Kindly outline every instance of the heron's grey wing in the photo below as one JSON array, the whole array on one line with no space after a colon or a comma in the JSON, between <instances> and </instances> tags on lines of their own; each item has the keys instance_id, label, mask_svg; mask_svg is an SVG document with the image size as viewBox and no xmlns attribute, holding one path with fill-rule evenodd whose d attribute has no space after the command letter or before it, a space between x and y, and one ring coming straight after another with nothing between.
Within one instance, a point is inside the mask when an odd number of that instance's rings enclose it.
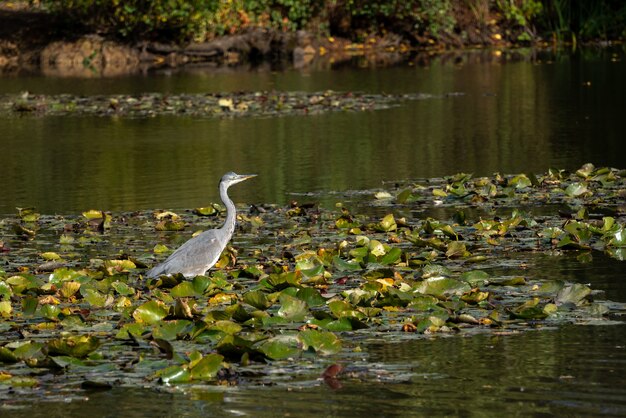
<instances>
[{"instance_id":1,"label":"heron's grey wing","mask_svg":"<svg viewBox=\"0 0 626 418\"><path fill-rule=\"evenodd\" d=\"M202 274L217 262L221 253L225 247L219 239L218 230L210 230L202 233L186 242L173 253L162 263L147 272L147 277L155 277L165 274L170 274L181 273L187 276L192 276Z\"/></svg>"}]
</instances>

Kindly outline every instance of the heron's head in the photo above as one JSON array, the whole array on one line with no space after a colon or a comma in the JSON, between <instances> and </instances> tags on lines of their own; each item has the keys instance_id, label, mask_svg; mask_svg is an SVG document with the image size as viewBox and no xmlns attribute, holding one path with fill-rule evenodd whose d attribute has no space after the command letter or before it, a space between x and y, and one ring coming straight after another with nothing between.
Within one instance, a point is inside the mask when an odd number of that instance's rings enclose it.
<instances>
[{"instance_id":1,"label":"heron's head","mask_svg":"<svg viewBox=\"0 0 626 418\"><path fill-rule=\"evenodd\" d=\"M222 176L220 183L225 185L227 188L232 185L254 177L258 175L254 174L238 174L233 172L229 172Z\"/></svg>"}]
</instances>

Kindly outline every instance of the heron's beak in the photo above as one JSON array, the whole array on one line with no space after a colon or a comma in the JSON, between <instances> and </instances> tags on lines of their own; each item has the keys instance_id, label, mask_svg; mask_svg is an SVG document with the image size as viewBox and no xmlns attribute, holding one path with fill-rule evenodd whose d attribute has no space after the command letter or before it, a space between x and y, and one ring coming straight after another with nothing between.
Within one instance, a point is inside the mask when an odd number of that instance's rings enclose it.
<instances>
[{"instance_id":1,"label":"heron's beak","mask_svg":"<svg viewBox=\"0 0 626 418\"><path fill-rule=\"evenodd\" d=\"M240 182L257 176L257 174L240 174L242 175L238 175L237 182Z\"/></svg>"}]
</instances>

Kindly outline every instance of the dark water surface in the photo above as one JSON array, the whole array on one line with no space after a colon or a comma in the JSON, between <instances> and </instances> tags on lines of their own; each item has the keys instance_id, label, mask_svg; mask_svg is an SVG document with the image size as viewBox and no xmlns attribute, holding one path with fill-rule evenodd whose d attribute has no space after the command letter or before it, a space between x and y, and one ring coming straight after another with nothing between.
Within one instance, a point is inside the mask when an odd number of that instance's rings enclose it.
<instances>
[{"instance_id":1,"label":"dark water surface","mask_svg":"<svg viewBox=\"0 0 626 418\"><path fill-rule=\"evenodd\" d=\"M369 380L343 379L341 388L332 388L320 381L285 386L253 388L239 387L195 387L172 392L120 388L102 392L84 393L84 399L66 403L41 402L27 407L17 398L12 408L2 410L2 416L27 417L31 418L79 416L102 417L240 417L334 417L483 416L487 417L508 416L524 417L571 416L624 416L626 412L626 387L623 383L626 366L626 325L610 326L575 326L503 336L483 335L408 341L395 344L373 344L369 347L370 361L386 365L382 369L396 368L406 370L406 381L390 384L373 378Z\"/></svg>"},{"instance_id":2,"label":"dark water surface","mask_svg":"<svg viewBox=\"0 0 626 418\"><path fill-rule=\"evenodd\" d=\"M0 213L13 213L16 206L36 206L41 213L75 213L91 208L119 211L147 208L193 208L217 200L216 185L220 176L228 170L259 173L259 178L233 188L235 201L284 203L292 199L317 199L331 205L338 197L331 192L379 188L383 181L442 176L466 171L485 176L494 172L544 172L550 167L575 169L586 162L626 169L626 63L623 51L605 51L504 62L484 54L454 62L435 61L428 67L408 66L386 69L344 69L333 71L234 74L193 72L101 80L26 78L0 79L0 92L100 94L153 92L192 93L247 90L357 91L398 93L421 92L436 96L383 111L258 119L207 119L162 117L146 119L98 118L0 118ZM17 398L3 405L0 415L32 418L72 416L111 417L290 416L294 417L409 416L626 416L626 325L580 325L505 335L456 336L397 341L393 343L365 342L362 347L371 368L380 365L381 373L341 378L341 387L332 388L317 378L329 363L321 358L319 368L285 384L267 387L241 386L227 388L193 386L157 391L121 388L100 392L78 392L72 403ZM583 264L570 254L562 256L534 255L531 267L535 277L589 283L612 300L626 302L625 263L595 253L591 263ZM391 370L404 378L387 381L384 372ZM442 97L448 92L462 92L462 96Z\"/></svg>"},{"instance_id":3,"label":"dark water surface","mask_svg":"<svg viewBox=\"0 0 626 418\"><path fill-rule=\"evenodd\" d=\"M336 71L232 73L187 73L108 79L0 78L0 92L99 94L154 92L197 93L247 90L320 91L324 90L432 94L434 98L410 102L389 110L275 118L220 119L165 117L142 119L69 117L65 118L26 117L0 120L0 165L3 174L0 213L13 213L15 206L34 206L44 213L73 213L91 208L114 210L196 207L217 200L216 181L228 170L258 173L260 177L233 190L236 201L285 203L294 197L290 193L326 192L377 188L382 181L440 176L463 172L485 175L495 173L544 172L550 167L574 169L589 161L599 166L624 167L626 120L626 61L623 51L604 51L586 55L581 53L505 62L486 53L471 55L457 62L435 61L428 67L408 66L385 69L341 69ZM462 96L442 97L449 92L461 92Z\"/></svg>"}]
</instances>

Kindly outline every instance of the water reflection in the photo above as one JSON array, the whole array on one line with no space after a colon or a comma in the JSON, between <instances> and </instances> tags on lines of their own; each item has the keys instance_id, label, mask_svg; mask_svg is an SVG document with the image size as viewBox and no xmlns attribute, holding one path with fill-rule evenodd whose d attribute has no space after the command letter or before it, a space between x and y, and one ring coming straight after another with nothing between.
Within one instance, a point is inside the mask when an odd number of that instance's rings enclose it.
<instances>
[{"instance_id":1,"label":"water reflection","mask_svg":"<svg viewBox=\"0 0 626 418\"><path fill-rule=\"evenodd\" d=\"M261 174L254 182L233 193L249 202L286 203L296 193L377 188L386 180L441 176L461 171L484 175L496 172L544 172L549 166L573 169L590 160L598 165L623 166L622 156L626 150L622 136L626 122L621 114L626 105L626 86L623 52L617 51L615 57L607 53L589 59L581 55L561 56L553 61L530 60L503 64L497 61L434 62L428 67L400 67L384 69L343 69L336 71L228 74L196 73L94 80L71 80L32 78L0 79L0 90L7 92L26 90L36 93L135 93L143 91L188 92L251 90L354 90L370 92L424 92L438 96L383 111L265 119L223 119L160 118L140 119L97 118L32 118L0 119L0 163L3 185L0 213L13 212L15 206L35 206L45 213L77 212L93 207L109 210L131 210L145 208L188 208L216 200L215 185L221 174L232 169ZM463 96L441 96L448 92L464 92Z\"/></svg>"},{"instance_id":2,"label":"water reflection","mask_svg":"<svg viewBox=\"0 0 626 418\"><path fill-rule=\"evenodd\" d=\"M400 343L371 344L366 347L372 361L409 370L411 378L399 383L384 383L373 377L367 380L342 379L342 389L334 390L318 381L277 387L196 388L173 393L123 389L85 394L88 400L69 403L43 402L27 405L16 399L11 409L1 411L15 417L48 418L71 416L124 417L156 416L163 417L207 417L247 416L260 417L287 416L310 417L325 416L334 417L373 416L379 417L434 416L623 416L626 412L626 389L622 383L626 365L626 347L623 343L626 325L613 326L571 326L553 330L541 330L515 335L486 335L407 341Z\"/></svg>"}]
</instances>

